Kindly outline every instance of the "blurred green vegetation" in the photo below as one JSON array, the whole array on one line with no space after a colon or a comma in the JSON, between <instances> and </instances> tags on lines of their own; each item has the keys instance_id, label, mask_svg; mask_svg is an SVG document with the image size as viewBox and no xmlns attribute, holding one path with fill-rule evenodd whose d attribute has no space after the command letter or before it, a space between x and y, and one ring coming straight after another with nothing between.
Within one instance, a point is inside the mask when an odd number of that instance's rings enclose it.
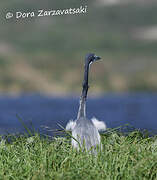
<instances>
[{"instance_id":1,"label":"blurred green vegetation","mask_svg":"<svg viewBox=\"0 0 157 180\"><path fill-rule=\"evenodd\" d=\"M157 90L157 49L157 30L154 39L146 38L143 32L149 28L153 28L157 27L157 3L130 3L123 3L112 6L103 6L98 0L82 1L65 0L59 1L42 0L34 1L15 0L11 1L6 0L5 2L0 2L0 12L1 10L0 24L0 92L27 92L60 93L79 93L82 79L84 57L87 52L93 52L101 56L103 60L92 67L90 80L91 88L90 92L101 93L107 92L146 91L151 92ZM51 10L49 9L64 9L82 6L88 5L88 11L86 14L45 17L40 17L21 19L17 19L13 18L8 20L5 19L5 13L10 12L22 11L25 12L36 11L39 9Z\"/></svg>"}]
</instances>

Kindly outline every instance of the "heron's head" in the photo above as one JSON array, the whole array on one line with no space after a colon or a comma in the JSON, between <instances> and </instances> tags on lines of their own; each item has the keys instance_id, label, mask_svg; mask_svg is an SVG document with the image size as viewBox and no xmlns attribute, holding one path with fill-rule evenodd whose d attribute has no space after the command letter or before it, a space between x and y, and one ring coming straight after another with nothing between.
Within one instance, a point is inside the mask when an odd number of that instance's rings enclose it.
<instances>
[{"instance_id":1,"label":"heron's head","mask_svg":"<svg viewBox=\"0 0 157 180\"><path fill-rule=\"evenodd\" d=\"M98 55L97 57L94 53L90 53L85 56L86 63L90 63L89 64L93 63L93 62L101 59Z\"/></svg>"}]
</instances>

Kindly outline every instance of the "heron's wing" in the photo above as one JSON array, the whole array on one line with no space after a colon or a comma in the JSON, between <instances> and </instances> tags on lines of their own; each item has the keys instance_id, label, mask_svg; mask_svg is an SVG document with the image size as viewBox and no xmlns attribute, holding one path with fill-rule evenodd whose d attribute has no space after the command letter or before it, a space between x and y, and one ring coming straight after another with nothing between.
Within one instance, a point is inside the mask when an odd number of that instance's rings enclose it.
<instances>
[{"instance_id":1,"label":"heron's wing","mask_svg":"<svg viewBox=\"0 0 157 180\"><path fill-rule=\"evenodd\" d=\"M106 129L106 124L102 121L100 121L94 117L91 119L94 125L97 129L99 131L105 131Z\"/></svg>"},{"instance_id":2,"label":"heron's wing","mask_svg":"<svg viewBox=\"0 0 157 180\"><path fill-rule=\"evenodd\" d=\"M76 124L76 121L70 120L67 124L66 126L66 130L73 130Z\"/></svg>"}]
</instances>

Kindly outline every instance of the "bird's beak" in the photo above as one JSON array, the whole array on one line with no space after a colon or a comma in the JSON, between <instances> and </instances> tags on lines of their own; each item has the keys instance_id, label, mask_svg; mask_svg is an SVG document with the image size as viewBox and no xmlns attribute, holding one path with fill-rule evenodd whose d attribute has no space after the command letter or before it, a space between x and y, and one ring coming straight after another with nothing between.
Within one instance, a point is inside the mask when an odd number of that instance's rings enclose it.
<instances>
[{"instance_id":1,"label":"bird's beak","mask_svg":"<svg viewBox=\"0 0 157 180\"><path fill-rule=\"evenodd\" d=\"M95 61L102 59L100 57L95 55L94 58Z\"/></svg>"}]
</instances>

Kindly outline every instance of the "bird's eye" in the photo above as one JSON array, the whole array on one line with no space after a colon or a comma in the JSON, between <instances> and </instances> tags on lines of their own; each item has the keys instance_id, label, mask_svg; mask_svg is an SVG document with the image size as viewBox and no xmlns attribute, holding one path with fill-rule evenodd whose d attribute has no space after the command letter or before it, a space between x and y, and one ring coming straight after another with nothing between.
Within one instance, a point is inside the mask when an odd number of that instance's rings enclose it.
<instances>
[{"instance_id":1,"label":"bird's eye","mask_svg":"<svg viewBox=\"0 0 157 180\"><path fill-rule=\"evenodd\" d=\"M94 55L94 61L95 61L102 59L98 56Z\"/></svg>"}]
</instances>

